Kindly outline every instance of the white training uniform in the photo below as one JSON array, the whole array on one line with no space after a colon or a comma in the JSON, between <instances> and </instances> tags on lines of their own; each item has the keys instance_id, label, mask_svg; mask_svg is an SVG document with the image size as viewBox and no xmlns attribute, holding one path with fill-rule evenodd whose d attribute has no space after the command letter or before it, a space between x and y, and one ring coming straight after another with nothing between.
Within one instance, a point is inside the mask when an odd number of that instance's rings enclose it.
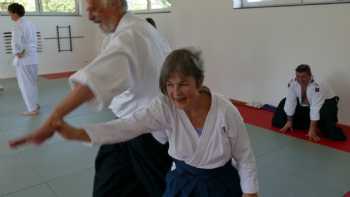
<instances>
[{"instance_id":1,"label":"white training uniform","mask_svg":"<svg viewBox=\"0 0 350 197\"><path fill-rule=\"evenodd\" d=\"M235 164L241 179L241 187L244 193L254 193L258 191L258 185L255 159L251 149L250 142L245 126L238 110L226 99L216 94L212 94L212 103L200 137L183 110L176 108L168 98L164 96L160 96L156 99L146 108L138 111L129 117L115 120L108 122L84 127L91 139L93 144L111 144L126 141L142 134L161 130L169 142L169 155L178 160L184 161L187 164L198 168L211 169L223 166L232 159Z\"/></svg>"},{"instance_id":2,"label":"white training uniform","mask_svg":"<svg viewBox=\"0 0 350 197\"><path fill-rule=\"evenodd\" d=\"M114 97L111 108L117 117L124 117L149 104L153 98L159 95L158 82L161 66L166 57L170 52L170 48L168 44L162 37L159 32L141 18L135 16L130 13L126 13L122 18L116 30L105 38L100 54L88 65L70 77L70 81L72 85L77 82L88 86L96 97L88 103L100 110L109 105Z\"/></svg>"},{"instance_id":3,"label":"white training uniform","mask_svg":"<svg viewBox=\"0 0 350 197\"><path fill-rule=\"evenodd\" d=\"M326 84L322 83L318 83L314 80L311 80L307 87L306 93L306 97L309 103L310 111L310 120L314 121L318 121L320 118L320 110L326 99L334 98L335 94L334 93ZM301 88L300 84L295 80L297 79L293 79L289 82L288 87L288 94L286 98L286 102L284 108L285 113L286 112L287 116L291 117L294 115L297 104L297 98L302 106L302 95Z\"/></svg>"},{"instance_id":4,"label":"white training uniform","mask_svg":"<svg viewBox=\"0 0 350 197\"><path fill-rule=\"evenodd\" d=\"M14 59L13 64L16 68L16 74L18 82L19 87L21 91L24 101L28 111L31 112L37 109L38 99L37 77L38 73L37 47L36 28L32 23L28 21L22 16L16 23L12 33L12 51L15 56ZM24 56L21 58L17 58L16 54L24 52Z\"/></svg>"}]
</instances>

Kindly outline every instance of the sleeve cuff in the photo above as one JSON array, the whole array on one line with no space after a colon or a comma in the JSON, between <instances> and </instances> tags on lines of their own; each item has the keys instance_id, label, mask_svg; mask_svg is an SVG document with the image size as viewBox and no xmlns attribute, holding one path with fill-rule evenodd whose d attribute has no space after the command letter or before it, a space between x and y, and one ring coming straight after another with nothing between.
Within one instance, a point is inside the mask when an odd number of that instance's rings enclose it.
<instances>
[{"instance_id":1,"label":"sleeve cuff","mask_svg":"<svg viewBox=\"0 0 350 197\"><path fill-rule=\"evenodd\" d=\"M96 144L100 145L103 144L100 141L96 131L95 130L93 125L89 125L91 126L85 126L83 127L87 134L91 140L91 142L89 143L85 143L88 144L89 146L98 145Z\"/></svg>"},{"instance_id":2,"label":"sleeve cuff","mask_svg":"<svg viewBox=\"0 0 350 197\"><path fill-rule=\"evenodd\" d=\"M166 144L168 142L168 138L164 133L163 131L155 131L157 132L153 132L151 133L154 138L160 143L162 144Z\"/></svg>"},{"instance_id":3,"label":"sleeve cuff","mask_svg":"<svg viewBox=\"0 0 350 197\"><path fill-rule=\"evenodd\" d=\"M285 107L284 110L284 111L288 117L293 117L295 112L294 109L292 110L289 108Z\"/></svg>"},{"instance_id":4,"label":"sleeve cuff","mask_svg":"<svg viewBox=\"0 0 350 197\"><path fill-rule=\"evenodd\" d=\"M310 120L314 121L318 121L320 119L319 110L316 111L315 109L315 111L311 110L310 111Z\"/></svg>"},{"instance_id":5,"label":"sleeve cuff","mask_svg":"<svg viewBox=\"0 0 350 197\"><path fill-rule=\"evenodd\" d=\"M259 191L257 180L252 180L252 184L251 182L248 186L248 184L241 183L242 192L245 193L258 193L258 189Z\"/></svg>"}]
</instances>

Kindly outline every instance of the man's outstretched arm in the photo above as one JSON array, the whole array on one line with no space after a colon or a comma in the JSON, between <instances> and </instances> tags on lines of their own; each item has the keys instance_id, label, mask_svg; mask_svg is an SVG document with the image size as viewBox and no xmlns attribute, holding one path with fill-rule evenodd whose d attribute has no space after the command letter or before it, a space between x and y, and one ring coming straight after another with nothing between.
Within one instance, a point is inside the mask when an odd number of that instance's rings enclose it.
<instances>
[{"instance_id":1,"label":"man's outstretched arm","mask_svg":"<svg viewBox=\"0 0 350 197\"><path fill-rule=\"evenodd\" d=\"M48 119L37 129L26 135L13 140L9 141L9 146L12 148L16 148L22 145L29 144L35 144L39 145L45 141L53 135L56 129L56 122L61 120L68 114L77 108L84 103L95 97L93 93L88 86L82 85L77 83L74 87L62 101L58 104L50 115Z\"/></svg>"}]
</instances>

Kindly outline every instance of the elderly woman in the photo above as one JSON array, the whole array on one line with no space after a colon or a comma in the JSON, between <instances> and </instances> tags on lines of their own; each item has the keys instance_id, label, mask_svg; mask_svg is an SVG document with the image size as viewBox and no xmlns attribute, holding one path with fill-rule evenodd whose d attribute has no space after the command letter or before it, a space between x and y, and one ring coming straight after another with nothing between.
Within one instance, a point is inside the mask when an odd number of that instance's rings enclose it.
<instances>
[{"instance_id":1,"label":"elderly woman","mask_svg":"<svg viewBox=\"0 0 350 197\"><path fill-rule=\"evenodd\" d=\"M159 82L160 88L163 94L156 99L146 108L135 113L129 117L76 129L64 122L58 122L59 132L66 139L83 141L95 144L107 144L121 142L129 140L145 133L155 132L158 137L167 140L169 144L169 154L174 160L174 164L167 176L167 185L164 196L169 197L178 196L185 197L189 196L224 197L228 196L235 197L256 197L258 189L255 158L252 152L248 135L241 117L238 111L230 102L222 96L211 92L202 85L204 79L203 64L199 52L192 49L180 49L172 52L164 62Z\"/></svg>"}]
</instances>

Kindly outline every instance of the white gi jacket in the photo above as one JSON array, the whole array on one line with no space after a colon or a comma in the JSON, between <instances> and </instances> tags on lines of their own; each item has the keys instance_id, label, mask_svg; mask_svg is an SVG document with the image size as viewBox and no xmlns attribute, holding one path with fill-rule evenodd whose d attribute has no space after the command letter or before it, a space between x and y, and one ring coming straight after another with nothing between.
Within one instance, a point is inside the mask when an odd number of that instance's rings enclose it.
<instances>
[{"instance_id":1,"label":"white gi jacket","mask_svg":"<svg viewBox=\"0 0 350 197\"><path fill-rule=\"evenodd\" d=\"M334 98L335 94L326 84L322 84L318 83L314 80L312 80L307 87L306 94L307 100L308 98L310 109L310 120L314 121L318 121L320 118L320 113L319 115L320 110L326 99ZM284 109L286 113L289 117L294 115L297 104L297 100L298 98L300 105L302 102L301 88L300 84L295 80L297 79L291 79L288 85L288 95L287 95L285 104Z\"/></svg>"},{"instance_id":2,"label":"white gi jacket","mask_svg":"<svg viewBox=\"0 0 350 197\"><path fill-rule=\"evenodd\" d=\"M117 117L124 117L149 104L153 98L159 95L158 82L161 66L165 58L170 52L170 48L168 44L162 37L156 29L155 29L144 20L127 12L122 18L116 30L105 38L101 52L91 63L70 77L70 81L72 85L77 82L88 86L94 94L95 98L89 103L93 105L99 110L109 105L114 97L116 96L111 106L113 111Z\"/></svg>"},{"instance_id":3,"label":"white gi jacket","mask_svg":"<svg viewBox=\"0 0 350 197\"><path fill-rule=\"evenodd\" d=\"M14 58L13 65L15 66L30 65L34 65L38 64L37 55L37 46L36 27L29 21L28 21L23 17L21 17L17 22L16 20L16 24L12 32L12 53L15 55L24 51L24 57L20 58L19 58L15 56Z\"/></svg>"},{"instance_id":4,"label":"white gi jacket","mask_svg":"<svg viewBox=\"0 0 350 197\"><path fill-rule=\"evenodd\" d=\"M255 193L258 189L258 185L255 159L250 145L250 141L244 124L239 112L228 100L219 95L213 94L211 106L201 135L199 136L184 111L175 107L167 97L161 96L154 100L151 105L146 108L136 112L132 116L94 125L84 127L94 144L105 144L121 142L134 138L142 134L161 130L169 142L169 155L190 165L198 168L211 169L223 166L228 161L233 159L237 169L241 178L241 187L244 193Z\"/></svg>"}]
</instances>

